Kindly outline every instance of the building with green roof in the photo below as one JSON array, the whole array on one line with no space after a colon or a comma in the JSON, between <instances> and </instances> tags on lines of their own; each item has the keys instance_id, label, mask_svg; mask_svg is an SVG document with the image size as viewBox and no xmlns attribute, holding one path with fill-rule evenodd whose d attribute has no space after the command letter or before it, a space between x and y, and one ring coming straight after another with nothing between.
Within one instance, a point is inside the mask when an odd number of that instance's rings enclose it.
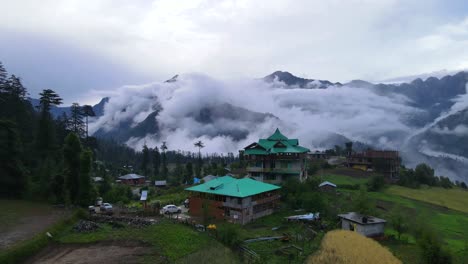
<instances>
[{"instance_id":1,"label":"building with green roof","mask_svg":"<svg viewBox=\"0 0 468 264\"><path fill-rule=\"evenodd\" d=\"M302 181L307 178L306 161L306 155L310 150L299 145L299 139L290 139L283 135L277 127L275 132L269 137L265 139L259 139L259 141L251 144L243 149L244 160L247 161L247 171L249 176L262 181L274 183L279 183L292 177L296 177L298 180Z\"/></svg>"},{"instance_id":2,"label":"building with green roof","mask_svg":"<svg viewBox=\"0 0 468 264\"><path fill-rule=\"evenodd\" d=\"M230 176L222 176L205 183L186 188L190 192L189 205L189 211L192 217L199 218L207 217L219 220L223 219L234 223L245 224L263 216L271 214L276 209L280 199L279 190L282 187L248 178L237 179Z\"/></svg>"}]
</instances>

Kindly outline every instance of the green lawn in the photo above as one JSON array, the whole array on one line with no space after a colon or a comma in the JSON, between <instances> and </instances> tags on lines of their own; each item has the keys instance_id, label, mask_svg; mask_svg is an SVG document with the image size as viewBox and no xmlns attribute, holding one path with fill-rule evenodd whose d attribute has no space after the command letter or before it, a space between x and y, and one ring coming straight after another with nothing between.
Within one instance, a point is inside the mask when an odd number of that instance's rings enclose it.
<instances>
[{"instance_id":1,"label":"green lawn","mask_svg":"<svg viewBox=\"0 0 468 264\"><path fill-rule=\"evenodd\" d=\"M326 174L322 176L321 176L323 181L328 181L333 183L339 186L340 188L340 185L347 185L362 184L366 184L368 180L367 178L356 178L348 176L332 174Z\"/></svg>"},{"instance_id":2,"label":"green lawn","mask_svg":"<svg viewBox=\"0 0 468 264\"><path fill-rule=\"evenodd\" d=\"M402 208L404 214L407 214L407 220L409 225L414 225L418 223L426 224L433 228L441 237L447 249L451 250L457 264L462 259L464 254L468 255L468 239L465 234L468 234L468 192L458 188L449 189L437 188L434 187L430 188L412 189L395 185L391 185L380 192L369 192L368 195L379 203L382 209L377 209L376 216L389 220L390 216L390 212L392 208L398 205ZM406 263L414 263L415 256L419 253L413 236L404 233L403 237L407 242L394 241L390 242L383 242L384 245L389 247L394 253L398 257ZM345 184L354 184L363 179L340 175L331 175L327 180L331 181L335 179L339 188L340 183ZM345 195L354 195L359 191L353 190L339 189ZM387 223L386 230L386 234L394 234L391 225Z\"/></svg>"},{"instance_id":3,"label":"green lawn","mask_svg":"<svg viewBox=\"0 0 468 264\"><path fill-rule=\"evenodd\" d=\"M412 189L400 186L393 185L385 191L387 193L397 195L441 206L467 213L468 213L468 191L458 188L446 189L438 187L429 187L418 189Z\"/></svg>"}]
</instances>

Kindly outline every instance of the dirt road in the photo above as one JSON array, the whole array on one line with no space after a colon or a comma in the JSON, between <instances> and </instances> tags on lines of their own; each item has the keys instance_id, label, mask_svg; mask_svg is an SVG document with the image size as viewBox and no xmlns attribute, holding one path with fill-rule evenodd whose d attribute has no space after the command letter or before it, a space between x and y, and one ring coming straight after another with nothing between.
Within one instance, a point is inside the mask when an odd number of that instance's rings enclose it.
<instances>
[{"instance_id":1,"label":"dirt road","mask_svg":"<svg viewBox=\"0 0 468 264\"><path fill-rule=\"evenodd\" d=\"M114 241L110 242L101 242L96 244L86 245L54 245L45 249L25 263L34 264L68 264L72 263L77 264L102 264L127 263L131 264L136 263L141 263L143 257L151 253L151 249L139 242L133 241ZM157 255L155 257L151 256L155 263L166 263L165 259L158 259Z\"/></svg>"}]
</instances>

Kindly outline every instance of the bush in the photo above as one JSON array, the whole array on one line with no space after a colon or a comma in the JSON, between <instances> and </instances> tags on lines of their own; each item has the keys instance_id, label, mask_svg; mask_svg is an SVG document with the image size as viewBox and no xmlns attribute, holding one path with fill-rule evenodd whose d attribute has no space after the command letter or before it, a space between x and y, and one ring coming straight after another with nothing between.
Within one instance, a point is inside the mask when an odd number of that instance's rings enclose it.
<instances>
[{"instance_id":1,"label":"bush","mask_svg":"<svg viewBox=\"0 0 468 264\"><path fill-rule=\"evenodd\" d=\"M385 181L384 177L380 175L375 175L377 176L373 176L367 184L368 190L371 191L378 191L382 189L385 185Z\"/></svg>"},{"instance_id":2,"label":"bush","mask_svg":"<svg viewBox=\"0 0 468 264\"><path fill-rule=\"evenodd\" d=\"M218 228L218 236L220 241L224 244L230 247L232 247L240 244L240 229L238 225L225 223Z\"/></svg>"}]
</instances>

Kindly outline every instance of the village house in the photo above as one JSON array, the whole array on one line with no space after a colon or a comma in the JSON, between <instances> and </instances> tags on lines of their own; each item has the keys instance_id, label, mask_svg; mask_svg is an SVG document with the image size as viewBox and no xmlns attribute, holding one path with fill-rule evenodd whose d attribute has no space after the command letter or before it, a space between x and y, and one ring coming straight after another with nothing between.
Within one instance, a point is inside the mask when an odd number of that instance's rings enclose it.
<instances>
[{"instance_id":1,"label":"village house","mask_svg":"<svg viewBox=\"0 0 468 264\"><path fill-rule=\"evenodd\" d=\"M347 166L355 169L359 169L365 171L376 171L380 172L388 179L394 179L398 178L401 161L398 151L380 150L368 150L363 152L350 154L347 159Z\"/></svg>"},{"instance_id":2,"label":"village house","mask_svg":"<svg viewBox=\"0 0 468 264\"><path fill-rule=\"evenodd\" d=\"M279 189L282 187L247 178L237 179L230 176L223 176L202 184L186 188L190 193L189 202L189 211L191 216L198 217L204 217L205 213L211 218L219 220L225 220L234 223L245 224L264 216L272 214L277 207L280 199Z\"/></svg>"},{"instance_id":3,"label":"village house","mask_svg":"<svg viewBox=\"0 0 468 264\"><path fill-rule=\"evenodd\" d=\"M141 185L145 184L145 177L140 175L134 174L129 174L122 176L118 177L121 183L128 185Z\"/></svg>"},{"instance_id":4,"label":"village house","mask_svg":"<svg viewBox=\"0 0 468 264\"><path fill-rule=\"evenodd\" d=\"M318 186L320 190L320 191L329 192L335 192L337 187L338 186L328 181L325 181L323 182Z\"/></svg>"},{"instance_id":5,"label":"village house","mask_svg":"<svg viewBox=\"0 0 468 264\"><path fill-rule=\"evenodd\" d=\"M357 232L365 236L370 237L379 237L384 235L384 229L386 220L371 216L366 216L358 213L352 212L344 214L340 214L337 216L341 218L341 224L343 230L348 230Z\"/></svg>"},{"instance_id":6,"label":"village house","mask_svg":"<svg viewBox=\"0 0 468 264\"><path fill-rule=\"evenodd\" d=\"M266 139L261 139L257 142L250 145L244 148L243 153L244 159L247 163L247 167L246 169L249 176L261 181L273 183L279 183L290 178L295 178L301 181L307 179L306 156L310 150L299 145L298 139L289 139L280 132L277 128L273 135L272 135Z\"/></svg>"}]
</instances>

